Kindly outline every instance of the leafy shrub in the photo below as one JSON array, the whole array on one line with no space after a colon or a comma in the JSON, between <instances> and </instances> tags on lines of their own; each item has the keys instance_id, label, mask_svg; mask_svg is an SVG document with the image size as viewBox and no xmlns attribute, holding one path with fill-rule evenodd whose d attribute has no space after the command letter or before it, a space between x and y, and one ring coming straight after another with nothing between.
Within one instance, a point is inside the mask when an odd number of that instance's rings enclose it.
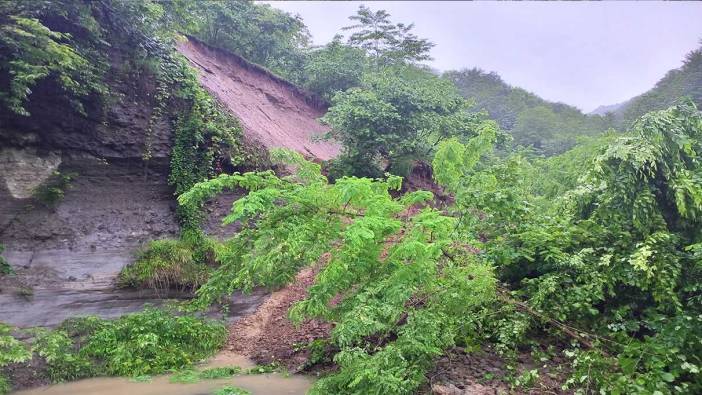
<instances>
[{"instance_id":1,"label":"leafy shrub","mask_svg":"<svg viewBox=\"0 0 702 395\"><path fill-rule=\"evenodd\" d=\"M126 287L158 289L197 289L208 277L209 269L205 262L197 262L194 255L194 248L190 243L180 240L165 239L152 241L143 249L139 252L136 261L123 268L118 277L118 285Z\"/></svg>"},{"instance_id":2,"label":"leafy shrub","mask_svg":"<svg viewBox=\"0 0 702 395\"><path fill-rule=\"evenodd\" d=\"M80 351L82 355L104 362L105 374L131 376L161 373L170 369L179 369L212 355L223 345L226 338L226 328L220 323L209 323L201 319L190 316L174 316L160 310L148 309L142 312L127 315L113 321L108 321L90 337Z\"/></svg>"},{"instance_id":3,"label":"leafy shrub","mask_svg":"<svg viewBox=\"0 0 702 395\"><path fill-rule=\"evenodd\" d=\"M86 356L80 353L79 349L65 331L61 330L55 330L41 334L33 346L33 351L45 360L47 365L47 374L51 381L55 383L80 379L95 376L101 373L100 368L91 360Z\"/></svg>"},{"instance_id":4,"label":"leafy shrub","mask_svg":"<svg viewBox=\"0 0 702 395\"><path fill-rule=\"evenodd\" d=\"M0 276L13 273L13 270L9 263L1 254L0 257ZM0 244L0 254L4 251L5 247L3 244Z\"/></svg>"},{"instance_id":5,"label":"leafy shrub","mask_svg":"<svg viewBox=\"0 0 702 395\"><path fill-rule=\"evenodd\" d=\"M213 392L213 395L249 395L252 393L251 392L242 388L233 386L225 386Z\"/></svg>"},{"instance_id":6,"label":"leafy shrub","mask_svg":"<svg viewBox=\"0 0 702 395\"><path fill-rule=\"evenodd\" d=\"M77 175L76 173L67 173L63 174L56 170L47 181L34 190L33 197L42 204L49 208L55 207L65 196L65 191L70 188L70 184Z\"/></svg>"},{"instance_id":7,"label":"leafy shrub","mask_svg":"<svg viewBox=\"0 0 702 395\"><path fill-rule=\"evenodd\" d=\"M202 370L199 375L201 379L214 379L230 377L241 373L242 369L237 366L226 366L228 367L223 367L209 368Z\"/></svg>"},{"instance_id":8,"label":"leafy shrub","mask_svg":"<svg viewBox=\"0 0 702 395\"><path fill-rule=\"evenodd\" d=\"M184 368L215 353L225 341L226 331L223 325L190 316L175 316L164 311L149 308L142 312L129 314L115 320L104 320L97 317L86 317L72 318L63 322L58 328L52 331L41 331L31 349L46 361L50 379L54 382L59 382L100 375L146 376Z\"/></svg>"},{"instance_id":9,"label":"leafy shrub","mask_svg":"<svg viewBox=\"0 0 702 395\"><path fill-rule=\"evenodd\" d=\"M6 324L0 323L0 369L10 364L24 362L31 359L31 353L26 346L11 334L12 328ZM1 374L0 375L0 394L4 395L11 390L11 385L8 379Z\"/></svg>"},{"instance_id":10,"label":"leafy shrub","mask_svg":"<svg viewBox=\"0 0 702 395\"><path fill-rule=\"evenodd\" d=\"M7 378L2 375L0 375L0 395L4 395L9 393L12 388L10 383Z\"/></svg>"}]
</instances>

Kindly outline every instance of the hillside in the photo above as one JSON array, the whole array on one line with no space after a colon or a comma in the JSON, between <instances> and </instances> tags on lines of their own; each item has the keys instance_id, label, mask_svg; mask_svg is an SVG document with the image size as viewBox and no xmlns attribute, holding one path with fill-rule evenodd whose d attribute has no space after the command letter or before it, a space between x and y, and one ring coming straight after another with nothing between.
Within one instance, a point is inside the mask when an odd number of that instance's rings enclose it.
<instances>
[{"instance_id":1,"label":"hillside","mask_svg":"<svg viewBox=\"0 0 702 395\"><path fill-rule=\"evenodd\" d=\"M35 87L25 107L29 115L21 115L0 105L0 246L4 246L3 255L17 275L0 279L0 320L20 326L55 325L73 314L96 314L109 317L140 309L146 303L157 303L152 293L115 291L112 284L120 270L134 259L135 252L153 238L178 236L179 224L174 193L179 184L173 156L185 154L188 168L195 168L188 178L207 177L214 171L205 154L204 172L196 168L199 154L182 153L178 145L185 136L178 120L187 119L197 126L200 121L193 116L192 109L208 103L201 100L194 106L178 97L168 101L169 109L159 116L155 105L156 76L147 72L131 74L125 60L132 56L129 48L115 40L109 49L101 49L101 54L112 61L103 81L113 96L105 100L85 101L85 115L78 114L58 95L55 81L47 78ZM260 148L282 147L295 150L312 159L329 159L338 153L338 145L326 142L316 143L311 139L327 130L316 120L326 112L320 101L260 67L232 54L210 48L196 41L178 43L178 48L197 70L200 83L226 105L243 129L246 155L257 155ZM255 167L254 160L242 162L236 146L222 145L213 162L227 169L234 166ZM227 211L233 197L225 197L223 202L213 201L213 212ZM222 223L220 219L212 221L209 232L220 232ZM204 142L186 142L193 145L217 146L203 135ZM19 294L30 288L34 296L30 300ZM55 29L70 29L64 22ZM223 116L210 113L206 117L215 118Z\"/></svg>"},{"instance_id":2,"label":"hillside","mask_svg":"<svg viewBox=\"0 0 702 395\"><path fill-rule=\"evenodd\" d=\"M666 108L673 104L681 97L686 96L691 98L699 108L702 104L702 47L687 54L681 67L670 71L651 89L643 94L631 99L615 111L616 120L619 125L626 126L645 113Z\"/></svg>"},{"instance_id":3,"label":"hillside","mask_svg":"<svg viewBox=\"0 0 702 395\"><path fill-rule=\"evenodd\" d=\"M596 108L588 114L593 115L598 115L603 116L607 114L608 113L614 113L618 111L620 109L628 104L628 101L625 102L608 105L601 105Z\"/></svg>"},{"instance_id":4,"label":"hillside","mask_svg":"<svg viewBox=\"0 0 702 395\"><path fill-rule=\"evenodd\" d=\"M361 6L329 44L312 47L303 19L252 0L55 0L0 3L0 395L130 394L235 395L590 394L702 395L702 136L702 113L690 99L645 114L615 131L615 114L587 115L572 106L548 101L475 68L439 74L424 66L436 44L415 34L412 21L394 22L387 11ZM633 101L628 111L660 106L686 92L697 96L699 50L651 92ZM530 50L521 66L543 52ZM507 26L497 17L488 22L501 29Z\"/></svg>"},{"instance_id":5,"label":"hillside","mask_svg":"<svg viewBox=\"0 0 702 395\"><path fill-rule=\"evenodd\" d=\"M475 101L475 109L487 111L489 116L497 121L502 129L512 133L515 145L530 146L541 152L548 154L560 153L573 146L578 137L595 135L609 127L608 119L595 115L585 115L579 109L566 104L549 102L532 93L521 88L510 86L495 72L488 73L475 68L446 72L443 76L455 84L463 96Z\"/></svg>"},{"instance_id":6,"label":"hillside","mask_svg":"<svg viewBox=\"0 0 702 395\"><path fill-rule=\"evenodd\" d=\"M328 141L315 141L329 130L316 120L325 114L326 108L323 102L259 66L249 62L237 55L211 47L195 39L190 39L178 43L177 47L179 52L188 58L191 64L198 72L198 78L201 84L224 104L240 122L244 129L245 136L260 143L267 148L283 147L297 151L311 158L329 160L339 153L339 145Z\"/></svg>"}]
</instances>

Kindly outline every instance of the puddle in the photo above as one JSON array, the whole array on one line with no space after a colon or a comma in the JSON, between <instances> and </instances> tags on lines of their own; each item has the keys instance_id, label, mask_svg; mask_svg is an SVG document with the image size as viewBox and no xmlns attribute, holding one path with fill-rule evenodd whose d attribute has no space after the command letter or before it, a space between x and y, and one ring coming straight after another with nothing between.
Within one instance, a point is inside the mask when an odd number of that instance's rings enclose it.
<instances>
[{"instance_id":1,"label":"puddle","mask_svg":"<svg viewBox=\"0 0 702 395\"><path fill-rule=\"evenodd\" d=\"M155 377L149 382L133 382L126 378L96 378L36 388L12 393L12 395L162 395L207 395L227 385L243 388L255 395L301 395L306 393L313 383L311 378L299 375L291 375L287 377L278 373L259 375L240 375L224 379L206 380L191 384L170 383L167 375ZM238 366L245 368L255 366L251 361L241 356L224 353L219 355L201 367Z\"/></svg>"}]
</instances>

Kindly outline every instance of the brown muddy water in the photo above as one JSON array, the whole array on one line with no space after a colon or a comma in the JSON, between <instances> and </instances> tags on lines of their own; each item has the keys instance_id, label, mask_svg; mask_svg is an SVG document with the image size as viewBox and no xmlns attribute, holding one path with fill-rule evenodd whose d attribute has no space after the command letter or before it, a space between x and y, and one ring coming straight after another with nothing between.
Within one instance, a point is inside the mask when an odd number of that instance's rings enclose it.
<instances>
[{"instance_id":1,"label":"brown muddy water","mask_svg":"<svg viewBox=\"0 0 702 395\"><path fill-rule=\"evenodd\" d=\"M125 378L96 378L67 383L53 385L15 392L11 395L178 395L208 395L225 386L233 386L245 389L256 395L304 395L313 383L311 378L299 375L291 375L287 377L278 373L259 375L240 375L224 379L206 380L190 384L170 383L168 375L155 377L149 382L135 382ZM239 366L245 369L255 365L245 357L226 353L222 353L201 367Z\"/></svg>"}]
</instances>

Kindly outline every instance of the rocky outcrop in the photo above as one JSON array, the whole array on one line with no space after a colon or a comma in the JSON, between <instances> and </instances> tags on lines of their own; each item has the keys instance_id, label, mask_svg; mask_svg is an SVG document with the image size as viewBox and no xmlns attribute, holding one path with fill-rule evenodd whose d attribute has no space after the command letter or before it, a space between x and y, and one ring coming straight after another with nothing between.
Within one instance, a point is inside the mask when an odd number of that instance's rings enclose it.
<instances>
[{"instance_id":1,"label":"rocky outcrop","mask_svg":"<svg viewBox=\"0 0 702 395\"><path fill-rule=\"evenodd\" d=\"M138 295L111 294L112 280L125 264L132 260L134 251L146 240L177 235L178 228L173 190L167 183L172 136L166 120L157 122L150 137L146 133L151 115L152 103L147 89L137 95L130 85L111 80L113 99L108 103L86 102L87 116L78 115L49 83L40 83L30 97L28 109L32 115L26 118L0 109L0 242L6 246L4 255L16 272L15 276L0 279L0 321L25 326L56 324L68 315L98 313L112 315L139 308L146 301ZM71 181L63 185L56 202L44 202L36 198L37 191L55 178L71 174ZM147 166L142 157L148 138L153 156Z\"/></svg>"}]
</instances>

